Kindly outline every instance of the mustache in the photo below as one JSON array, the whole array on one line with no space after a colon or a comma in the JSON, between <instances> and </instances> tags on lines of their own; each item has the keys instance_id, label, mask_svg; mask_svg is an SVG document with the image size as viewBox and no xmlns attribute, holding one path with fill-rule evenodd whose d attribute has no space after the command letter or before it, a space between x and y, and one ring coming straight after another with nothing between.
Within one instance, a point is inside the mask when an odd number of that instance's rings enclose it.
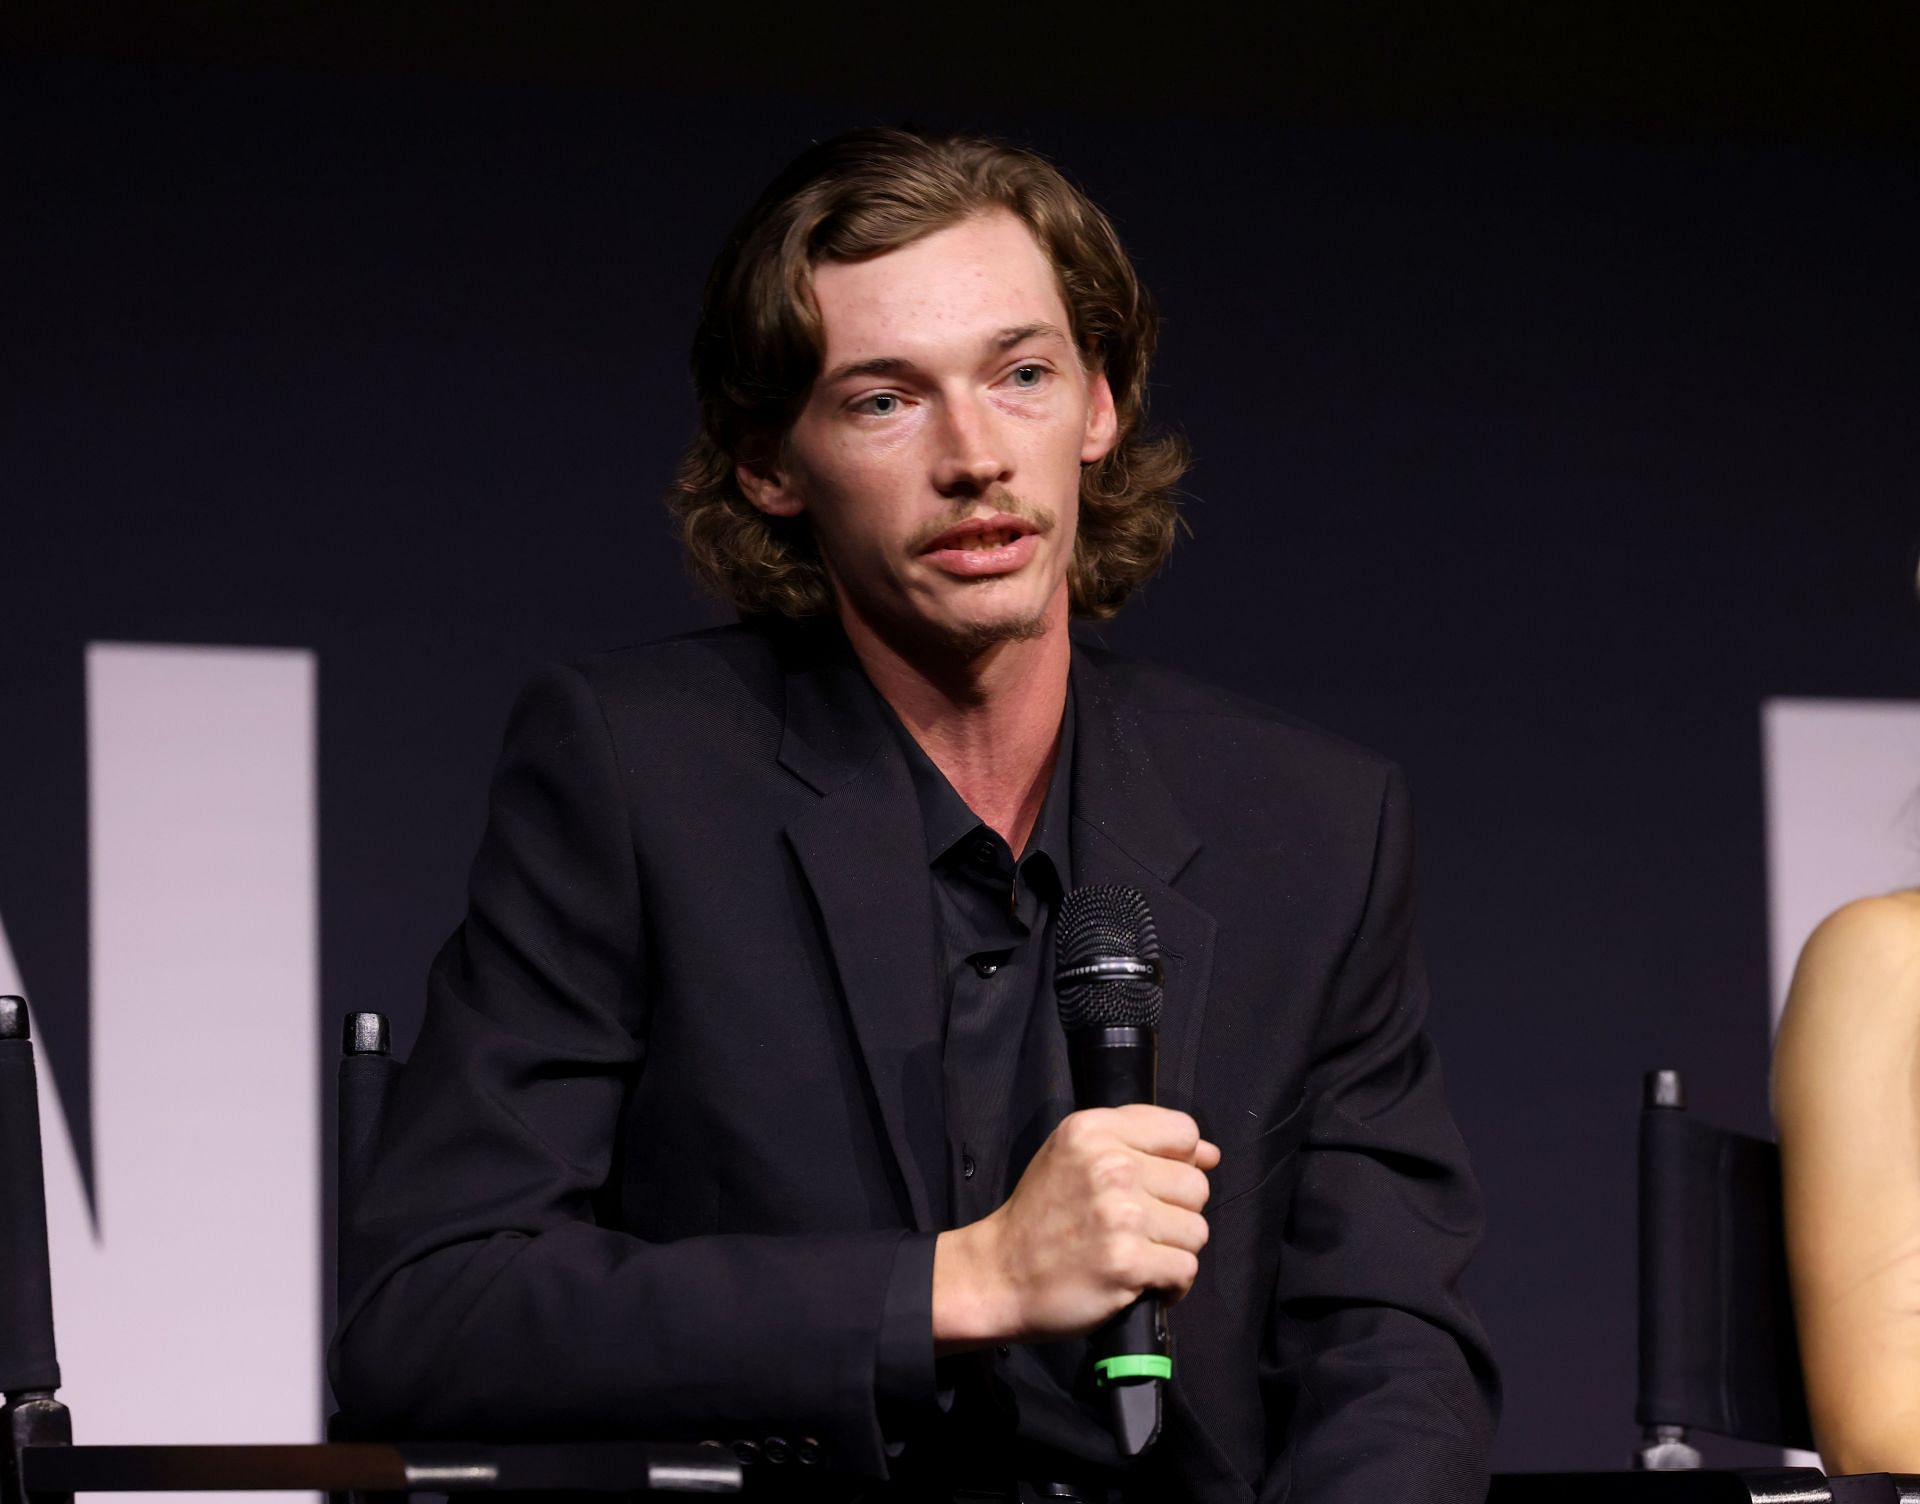
<instances>
[{"instance_id":1,"label":"mustache","mask_svg":"<svg viewBox=\"0 0 1920 1504\"><path fill-rule=\"evenodd\" d=\"M986 508L983 513L978 504L966 503L960 505L944 516L933 519L915 531L908 543L909 550L916 553L923 551L945 532L976 517L1006 515L1027 523L1039 535L1046 536L1054 530L1056 523L1054 516L1013 493L1002 491L986 499Z\"/></svg>"}]
</instances>

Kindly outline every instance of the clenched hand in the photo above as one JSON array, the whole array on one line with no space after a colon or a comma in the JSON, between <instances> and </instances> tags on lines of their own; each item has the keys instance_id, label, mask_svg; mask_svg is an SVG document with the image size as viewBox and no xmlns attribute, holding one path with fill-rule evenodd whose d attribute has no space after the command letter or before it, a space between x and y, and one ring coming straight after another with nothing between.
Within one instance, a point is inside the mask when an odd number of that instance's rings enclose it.
<instances>
[{"instance_id":1,"label":"clenched hand","mask_svg":"<svg viewBox=\"0 0 1920 1504\"><path fill-rule=\"evenodd\" d=\"M1170 1109L1138 1104L1078 1111L1065 1118L1038 1151L1007 1201L987 1218L938 1236L934 1261L933 1326L937 1352L954 1352L994 1342L1049 1340L1087 1333L1150 1289L1174 1303L1192 1286L1209 1229L1201 1213L1208 1196L1207 1172L1218 1165L1221 1151L1203 1138L1190 1115Z\"/></svg>"}]
</instances>

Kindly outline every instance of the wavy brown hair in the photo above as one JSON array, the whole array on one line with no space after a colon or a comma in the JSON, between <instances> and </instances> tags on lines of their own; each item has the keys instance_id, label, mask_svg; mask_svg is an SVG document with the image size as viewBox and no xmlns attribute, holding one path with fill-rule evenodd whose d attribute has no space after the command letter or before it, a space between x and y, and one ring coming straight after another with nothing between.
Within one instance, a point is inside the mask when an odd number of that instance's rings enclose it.
<instances>
[{"instance_id":1,"label":"wavy brown hair","mask_svg":"<svg viewBox=\"0 0 1920 1504\"><path fill-rule=\"evenodd\" d=\"M1104 370L1114 397L1118 432L1111 452L1082 469L1078 531L1068 575L1072 610L1082 617L1108 618L1157 570L1171 546L1177 519L1175 488L1189 461L1182 438L1144 434L1147 375L1159 328L1154 306L1105 215L1047 161L1031 151L979 137L876 128L851 131L814 146L789 165L736 226L709 274L690 358L701 420L667 499L696 581L749 616L807 617L832 611L833 591L804 519L774 519L754 508L736 484L736 463L776 452L820 371L824 343L809 272L821 260L855 261L893 250L976 213L1005 208L1027 225L1057 274L1081 358L1089 368Z\"/></svg>"}]
</instances>

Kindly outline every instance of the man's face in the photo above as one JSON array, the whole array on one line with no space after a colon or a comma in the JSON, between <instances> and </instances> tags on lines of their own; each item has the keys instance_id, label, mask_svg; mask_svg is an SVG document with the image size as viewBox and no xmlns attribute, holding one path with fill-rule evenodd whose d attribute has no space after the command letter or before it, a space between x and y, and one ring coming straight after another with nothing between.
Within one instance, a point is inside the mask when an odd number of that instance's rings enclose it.
<instances>
[{"instance_id":1,"label":"man's face","mask_svg":"<svg viewBox=\"0 0 1920 1504\"><path fill-rule=\"evenodd\" d=\"M1107 454L1115 438L1113 403L1103 374L1083 368L1054 272L1028 229L1010 213L998 211L973 217L864 262L818 264L811 285L824 330L823 367L777 457L765 467L740 466L739 479L749 500L772 515L807 515L850 631L863 626L902 646L920 642L974 654L999 641L1034 636L1067 618L1066 572L1075 542L1080 467Z\"/></svg>"}]
</instances>

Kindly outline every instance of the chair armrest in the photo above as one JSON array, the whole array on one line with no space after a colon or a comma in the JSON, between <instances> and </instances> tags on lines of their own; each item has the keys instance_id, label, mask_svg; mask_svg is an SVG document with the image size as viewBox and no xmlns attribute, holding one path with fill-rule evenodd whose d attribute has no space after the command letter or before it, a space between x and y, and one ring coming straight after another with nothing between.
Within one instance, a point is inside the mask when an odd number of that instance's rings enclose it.
<instances>
[{"instance_id":1,"label":"chair armrest","mask_svg":"<svg viewBox=\"0 0 1920 1504\"><path fill-rule=\"evenodd\" d=\"M744 1484L741 1466L729 1453L713 1447L615 1442L501 1445L437 1443L329 1443L309 1445L105 1446L28 1445L21 1452L24 1486L31 1497L92 1492L233 1490L476 1493L499 1491L566 1491L688 1493L738 1493Z\"/></svg>"},{"instance_id":2,"label":"chair armrest","mask_svg":"<svg viewBox=\"0 0 1920 1504\"><path fill-rule=\"evenodd\" d=\"M1488 1504L1835 1504L1824 1475L1815 1468L1620 1472L1517 1473L1495 1474L1489 1491Z\"/></svg>"}]
</instances>

